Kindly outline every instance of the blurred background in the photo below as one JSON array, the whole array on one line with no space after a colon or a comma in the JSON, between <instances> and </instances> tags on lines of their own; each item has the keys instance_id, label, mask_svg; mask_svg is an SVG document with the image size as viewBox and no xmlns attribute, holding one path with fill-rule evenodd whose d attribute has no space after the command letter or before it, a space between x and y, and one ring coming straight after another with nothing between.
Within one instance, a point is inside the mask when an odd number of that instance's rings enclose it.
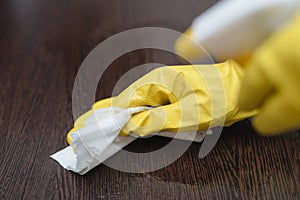
<instances>
[{"instance_id":1,"label":"blurred background","mask_svg":"<svg viewBox=\"0 0 300 200\"><path fill-rule=\"evenodd\" d=\"M299 199L299 136L295 133L270 138L258 136L253 130L247 120L224 129L221 138L211 153L203 159L197 158L201 143L193 143L188 151L173 164L155 172L140 174L133 174L116 171L101 164L86 175L82 176L66 171L48 156L66 146L65 134L73 126L72 109L72 90L77 71L84 59L95 46L111 36L129 29L152 26L167 28L182 32L189 26L195 17L218 1L212 0L199 1L195 0L154 0L150 1L130 0L123 1L111 0L39 0L0 0L0 140L1 144L0 159L0 199L170 199ZM111 64L104 74L99 83L96 100L111 96L113 88L121 76L135 66L151 62L172 65L181 63L175 55L163 51L151 49L144 49L128 53L120 57ZM126 150L137 152L146 152L155 150L168 143L170 139L153 137L146 139L140 139L129 145ZM127 158L117 155L111 159L121 163ZM82 112L88 110L89 106L82 108Z\"/></svg>"}]
</instances>

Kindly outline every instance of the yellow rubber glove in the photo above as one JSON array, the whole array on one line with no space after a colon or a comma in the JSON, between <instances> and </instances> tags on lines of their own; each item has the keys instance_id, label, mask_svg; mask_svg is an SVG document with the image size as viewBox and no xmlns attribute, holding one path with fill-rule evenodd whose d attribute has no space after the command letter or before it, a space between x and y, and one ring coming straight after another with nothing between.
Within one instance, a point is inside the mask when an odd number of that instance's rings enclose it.
<instances>
[{"instance_id":1,"label":"yellow rubber glove","mask_svg":"<svg viewBox=\"0 0 300 200\"><path fill-rule=\"evenodd\" d=\"M170 66L158 68L152 71L136 81L116 97L98 101L94 104L92 109L77 119L70 133L84 126L85 121L92 112L93 109L98 109L112 106L126 108L140 106L152 106L156 108L133 115L131 119L122 130L124 135L132 131L140 136L148 135L160 131L172 131L170 132L184 131L206 130L211 126L228 126L236 122L252 116L257 113L254 111L240 111L237 105L237 99L240 88L241 81L244 73L243 69L233 60L229 60L221 64L211 65ZM210 83L210 87L206 86Z\"/></svg>"},{"instance_id":2,"label":"yellow rubber glove","mask_svg":"<svg viewBox=\"0 0 300 200\"><path fill-rule=\"evenodd\" d=\"M269 38L254 52L253 57L247 67L241 90L239 104L241 109L248 110L260 108L260 112L254 120L253 124L255 128L259 132L266 135L276 134L300 127L300 42L300 12L294 19L284 27L275 33Z\"/></svg>"}]
</instances>

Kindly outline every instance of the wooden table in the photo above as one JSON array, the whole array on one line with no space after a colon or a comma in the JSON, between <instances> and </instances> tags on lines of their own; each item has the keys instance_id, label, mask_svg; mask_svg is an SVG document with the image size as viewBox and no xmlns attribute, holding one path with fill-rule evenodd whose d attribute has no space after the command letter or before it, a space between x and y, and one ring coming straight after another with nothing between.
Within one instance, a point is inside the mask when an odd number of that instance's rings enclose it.
<instances>
[{"instance_id":1,"label":"wooden table","mask_svg":"<svg viewBox=\"0 0 300 200\"><path fill-rule=\"evenodd\" d=\"M198 154L201 144L195 143L176 161L170 165L157 171L140 174L121 172L101 164L83 177L65 170L48 156L66 146L65 134L73 126L72 111L72 88L79 66L87 55L95 46L109 37L122 31L139 27L152 26L168 28L183 32L189 25L193 18L216 2L212 0L204 1L189 0L141 1L135 0L117 1L91 0L87 1L71 0L60 1L56 0L31 1L3 0L0 4L0 119L1 148L0 155L0 199L296 199L300 199L299 146L299 136L297 132L275 137L262 137L254 132L247 120L224 129L221 137L216 146L206 158L199 159ZM159 50L145 49L132 52L118 58L105 73L100 81L101 87L96 95L97 99L110 96L114 86L123 73L138 65L151 62L170 64L180 64L176 56ZM151 151L166 144L171 140L155 136L147 139L139 139L128 146L127 150L137 152ZM121 163L127 158L117 155L112 158Z\"/></svg>"}]
</instances>

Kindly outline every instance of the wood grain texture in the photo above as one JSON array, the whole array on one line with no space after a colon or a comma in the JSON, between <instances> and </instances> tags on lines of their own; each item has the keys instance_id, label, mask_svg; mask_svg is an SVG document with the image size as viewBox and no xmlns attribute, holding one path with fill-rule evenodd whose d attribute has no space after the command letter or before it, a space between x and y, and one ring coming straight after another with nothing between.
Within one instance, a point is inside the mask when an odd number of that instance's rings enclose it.
<instances>
[{"instance_id":1,"label":"wood grain texture","mask_svg":"<svg viewBox=\"0 0 300 200\"><path fill-rule=\"evenodd\" d=\"M243 121L223 130L221 138L211 153L203 159L198 158L200 144L194 143L177 161L162 169L149 173L137 174L121 172L101 164L83 177L65 170L52 160L48 156L66 145L65 134L73 125L72 114L72 88L77 71L82 61L95 46L107 38L122 31L133 28L147 26L158 26L183 31L191 22L193 18L213 4L214 0L202 1L191 0L141 1L136 0L114 1L91 0L87 1L73 0L46 0L40 1L2 0L0 4L0 131L1 138L0 165L0 199L281 199L300 199L299 144L299 133L293 133L276 137L261 137L253 131L248 121ZM98 99L110 96L114 86L123 73L138 65L151 62L170 64L179 64L178 59L173 55L156 50L149 49L131 52L117 59L108 69L100 81L104 86L96 93ZM153 137L146 139L139 139L125 148L134 152L146 152L159 148L171 140L165 138ZM121 153L110 158L115 162L126 163L126 158Z\"/></svg>"}]
</instances>

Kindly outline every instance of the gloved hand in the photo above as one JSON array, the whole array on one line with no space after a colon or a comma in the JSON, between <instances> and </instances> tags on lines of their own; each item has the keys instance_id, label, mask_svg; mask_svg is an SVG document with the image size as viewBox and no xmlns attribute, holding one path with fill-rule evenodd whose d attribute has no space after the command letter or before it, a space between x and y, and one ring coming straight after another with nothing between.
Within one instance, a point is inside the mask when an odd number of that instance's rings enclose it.
<instances>
[{"instance_id":1,"label":"gloved hand","mask_svg":"<svg viewBox=\"0 0 300 200\"><path fill-rule=\"evenodd\" d=\"M214 65L167 66L159 68L152 71L136 81L116 97L98 101L94 104L92 109L77 119L70 133L84 126L85 121L92 112L93 109L98 109L112 106L126 108L140 106L151 106L155 108L133 115L131 119L122 130L124 135L132 131L140 136L144 136L161 131L172 131L170 132L205 130L210 127L219 126L228 126L236 122L255 115L257 111L240 111L237 105L237 99L240 86L244 71L234 60L229 60L223 63Z\"/></svg>"},{"instance_id":2,"label":"gloved hand","mask_svg":"<svg viewBox=\"0 0 300 200\"><path fill-rule=\"evenodd\" d=\"M241 1L225 0L217 3L194 20L191 26L182 37L176 41L175 48L179 55L190 60L206 55L200 46L201 45L207 50L210 55L218 60L233 58L239 63L246 67L249 61L248 67L240 96L240 104L241 108L248 110L259 108L261 109L259 114L253 122L255 129L263 134L274 134L300 127L300 117L299 92L300 82L298 81L300 64L299 60L300 40L300 34L299 30L300 24L300 13L288 26L287 24L299 10L299 0L294 0L282 1L278 0L266 1Z\"/></svg>"},{"instance_id":3,"label":"gloved hand","mask_svg":"<svg viewBox=\"0 0 300 200\"><path fill-rule=\"evenodd\" d=\"M239 102L241 109L249 110L257 108L260 108L260 112L253 121L254 126L257 131L265 135L281 133L292 129L300 127L300 41L300 12L294 19L279 31L275 33L268 39L254 52L253 57L247 67L242 85Z\"/></svg>"}]
</instances>

